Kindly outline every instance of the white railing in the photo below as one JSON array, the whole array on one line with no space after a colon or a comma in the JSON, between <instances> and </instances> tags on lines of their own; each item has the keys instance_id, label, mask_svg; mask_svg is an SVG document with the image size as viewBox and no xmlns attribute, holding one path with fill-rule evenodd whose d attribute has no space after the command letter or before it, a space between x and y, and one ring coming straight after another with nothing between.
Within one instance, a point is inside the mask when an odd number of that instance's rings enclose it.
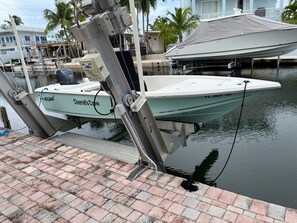
<instances>
[{"instance_id":1,"label":"white railing","mask_svg":"<svg viewBox=\"0 0 297 223\"><path fill-rule=\"evenodd\" d=\"M235 13L235 11L228 11L224 13L223 12L211 13L199 15L201 20L203 21L204 20L212 19L227 16L236 14ZM265 8L265 18L272 19L272 20L276 20L280 21L281 19L281 10L278 8ZM242 13L248 13L255 14L256 9L253 10L243 10Z\"/></svg>"},{"instance_id":2,"label":"white railing","mask_svg":"<svg viewBox=\"0 0 297 223\"><path fill-rule=\"evenodd\" d=\"M16 44L15 40L14 42L8 42L2 43L2 46L6 46L7 47L11 46L15 46Z\"/></svg>"}]
</instances>

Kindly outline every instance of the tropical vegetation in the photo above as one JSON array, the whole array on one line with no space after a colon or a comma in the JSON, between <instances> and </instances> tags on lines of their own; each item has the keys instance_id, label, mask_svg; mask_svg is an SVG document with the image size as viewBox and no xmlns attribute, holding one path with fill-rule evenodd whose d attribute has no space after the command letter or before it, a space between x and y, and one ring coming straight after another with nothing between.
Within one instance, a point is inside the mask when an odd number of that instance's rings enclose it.
<instances>
[{"instance_id":1,"label":"tropical vegetation","mask_svg":"<svg viewBox=\"0 0 297 223\"><path fill-rule=\"evenodd\" d=\"M149 17L151 10L156 8L157 4L157 0L135 0L136 10L137 8L137 14L142 13L143 33L147 33L150 26L153 31L160 31L160 38L164 41L165 49L169 43L177 43L177 40L182 41L182 33L189 30L197 27L197 23L199 19L198 15L193 15L190 8L175 8L174 12L167 11L167 17L159 17L154 21L153 25L149 24ZM46 20L47 18L48 23L46 27L45 32L46 33L53 30L60 29L59 33L66 38L67 41L71 40L72 36L70 31L70 27L75 23L75 16L78 11L81 0L70 0L66 2L62 0L55 0L55 10L44 9L44 16ZM120 4L129 8L129 0L123 0ZM148 35L146 35L146 41L148 44ZM149 44L147 48L150 48ZM82 20L83 18L79 19Z\"/></svg>"},{"instance_id":2,"label":"tropical vegetation","mask_svg":"<svg viewBox=\"0 0 297 223\"><path fill-rule=\"evenodd\" d=\"M164 48L166 49L169 44L176 43L178 38L175 31L169 24L169 20L165 17L158 16L154 22L152 26L151 24L150 26L153 31L160 31L160 39L162 39L164 43Z\"/></svg>"},{"instance_id":3,"label":"tropical vegetation","mask_svg":"<svg viewBox=\"0 0 297 223\"><path fill-rule=\"evenodd\" d=\"M171 17L172 18L168 18L170 27L171 27L178 36L179 42L183 42L183 38L182 33L191 29L193 29L197 27L197 23L199 20L199 19L198 15L193 15L190 7L184 9L180 8L175 8L175 13L169 12L168 10L167 15Z\"/></svg>"},{"instance_id":4,"label":"tropical vegetation","mask_svg":"<svg viewBox=\"0 0 297 223\"><path fill-rule=\"evenodd\" d=\"M168 11L167 12L168 17L157 17L157 18L152 26L151 24L151 29L156 31L160 31L160 37L164 42L164 46L166 49L169 44L176 43L178 39L181 43L183 39L182 34L183 32L196 28L198 23L199 19L198 15L193 15L190 8L184 8L186 9L179 8L175 8L175 13Z\"/></svg>"},{"instance_id":5,"label":"tropical vegetation","mask_svg":"<svg viewBox=\"0 0 297 223\"><path fill-rule=\"evenodd\" d=\"M75 19L73 7L71 7L71 3L70 2L66 3L64 1L60 0L55 0L55 10L53 11L49 9L45 9L43 13L44 13L44 17L48 22L47 27L46 25L45 32L46 34L50 31L60 28L62 31L63 37L64 35L69 42L71 34L70 32L70 28L74 23L74 17Z\"/></svg>"},{"instance_id":6,"label":"tropical vegetation","mask_svg":"<svg viewBox=\"0 0 297 223\"><path fill-rule=\"evenodd\" d=\"M285 22L293 24L297 24L297 0L290 0L289 5L285 7L283 12L282 15L282 21Z\"/></svg>"},{"instance_id":7,"label":"tropical vegetation","mask_svg":"<svg viewBox=\"0 0 297 223\"><path fill-rule=\"evenodd\" d=\"M0 29L2 30L6 30L11 28L12 25L10 19L13 18L15 22L16 25L20 25L25 24L22 21L22 20L19 16L15 15L10 16L9 14L9 18L8 20L4 20L4 23L0 25Z\"/></svg>"}]
</instances>

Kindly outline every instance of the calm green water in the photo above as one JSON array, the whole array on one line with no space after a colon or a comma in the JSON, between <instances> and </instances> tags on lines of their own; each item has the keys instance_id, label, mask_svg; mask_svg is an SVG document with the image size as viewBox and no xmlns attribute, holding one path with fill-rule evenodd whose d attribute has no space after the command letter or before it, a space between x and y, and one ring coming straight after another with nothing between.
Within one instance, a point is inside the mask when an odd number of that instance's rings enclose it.
<instances>
[{"instance_id":1,"label":"calm green water","mask_svg":"<svg viewBox=\"0 0 297 223\"><path fill-rule=\"evenodd\" d=\"M297 160L297 81L297 69L282 69L277 78L275 70L263 70L252 78L278 80L282 85L282 89L267 92L253 101L245 105L236 143L228 165L222 175L215 183L217 187L255 198L297 209ZM216 177L221 170L228 156L234 136L239 114L239 109L218 119L203 124L203 128L197 133L189 137L187 147L181 148L169 157L165 164L173 172L178 175L190 177L201 181L210 182ZM108 138L114 134L114 124L105 124L96 127L89 124L84 126L82 130L74 131L100 138ZM15 113L0 95L0 106L7 107L13 129L19 129L25 126ZM41 76L32 80L34 87L38 87L54 81ZM25 84L24 79L19 78L18 81L24 88ZM164 70L160 70L153 73L164 73Z\"/></svg>"},{"instance_id":2,"label":"calm green water","mask_svg":"<svg viewBox=\"0 0 297 223\"><path fill-rule=\"evenodd\" d=\"M273 74L264 72L254 77L261 79L278 80L282 85L282 89L267 92L260 97L244 106L241 124L234 149L229 162L224 172L216 182L217 187L270 202L290 207L297 208L297 160L297 130L297 70L282 70L278 78ZM166 164L182 173L186 173L194 178L203 179L206 181L211 181L217 176L223 167L231 148L235 132L239 114L239 108L219 119L205 123L202 129L197 133L191 136L188 141L188 147L180 149L167 160ZM209 157L207 164L213 167L206 167L206 171L202 171L204 176L199 175L199 171L195 171L195 167L201 167L202 162L208 155ZM213 149L217 149L218 153L214 155L209 155Z\"/></svg>"}]
</instances>

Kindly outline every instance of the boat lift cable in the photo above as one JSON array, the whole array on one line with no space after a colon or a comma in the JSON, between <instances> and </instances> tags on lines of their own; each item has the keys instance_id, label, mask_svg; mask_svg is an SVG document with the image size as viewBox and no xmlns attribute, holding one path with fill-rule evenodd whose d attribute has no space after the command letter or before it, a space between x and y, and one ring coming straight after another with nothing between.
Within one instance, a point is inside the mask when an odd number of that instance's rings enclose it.
<instances>
[{"instance_id":1,"label":"boat lift cable","mask_svg":"<svg viewBox=\"0 0 297 223\"><path fill-rule=\"evenodd\" d=\"M245 99L246 91L247 84L250 82L247 80L244 81L245 84L243 92L242 103L241 102L241 107L238 120L236 129L235 134L231 148L227 159L221 171L214 180L210 181L214 183L221 175L224 171L228 163L233 151L235 144L239 128L241 120L242 114Z\"/></svg>"},{"instance_id":2,"label":"boat lift cable","mask_svg":"<svg viewBox=\"0 0 297 223\"><path fill-rule=\"evenodd\" d=\"M132 77L129 68L128 70L128 66L125 59L121 49L121 47L117 38L115 36L115 40L120 49L120 53L124 64L126 69L129 76L130 81L134 89L135 91L136 89L134 85ZM121 38L120 35L119 38Z\"/></svg>"}]
</instances>

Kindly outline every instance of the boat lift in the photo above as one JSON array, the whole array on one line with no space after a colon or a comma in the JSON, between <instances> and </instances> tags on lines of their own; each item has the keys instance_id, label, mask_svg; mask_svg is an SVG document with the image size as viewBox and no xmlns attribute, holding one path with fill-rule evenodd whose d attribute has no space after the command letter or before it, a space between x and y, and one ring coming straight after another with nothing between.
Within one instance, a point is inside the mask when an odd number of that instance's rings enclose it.
<instances>
[{"instance_id":1,"label":"boat lift","mask_svg":"<svg viewBox=\"0 0 297 223\"><path fill-rule=\"evenodd\" d=\"M109 37L122 32L131 24L131 18L126 8L115 9L118 0L82 1L82 11L87 15L92 15L91 20L76 25L72 27L72 31L77 40L84 42L89 52L85 57L81 58L80 62L84 71L89 79L99 81L104 90L112 97L116 104L116 108L140 155L140 165L135 168L131 173L128 179L132 180L136 177L149 166L154 168L157 171L165 171L163 164L169 154L173 152L177 149L176 143L179 139L179 144L186 145L186 139L189 134L197 131L197 124L178 123L170 122L156 122L143 91L141 95L131 90L122 68L117 58L109 39ZM36 104L29 94L22 89L12 84L12 80L2 72L0 72L0 91L6 99L27 125L33 134L37 135L43 138L47 138L53 135L58 131L66 131L72 128L77 127L90 120L86 120L74 117L74 120L64 120L45 115ZM159 128L173 130L173 135L161 133Z\"/></svg>"},{"instance_id":2,"label":"boat lift","mask_svg":"<svg viewBox=\"0 0 297 223\"><path fill-rule=\"evenodd\" d=\"M111 45L109 37L121 33L125 30L132 24L131 17L125 6L116 10L115 5L120 2L117 0L96 0L94 1L83 1L81 9L85 15L92 16L89 21L78 23L74 26L71 29L76 39L84 43L89 53L79 60L83 70L89 79L95 81L99 81L104 90L112 97L116 104L116 108L139 153L141 157L141 164L131 174L130 179L134 178L145 169L146 165L152 166L156 170L165 171L163 163L171 151L164 141L144 94L143 86L141 89L141 96L132 91L126 79L122 68ZM144 85L142 81L140 76L140 85Z\"/></svg>"},{"instance_id":3,"label":"boat lift","mask_svg":"<svg viewBox=\"0 0 297 223\"><path fill-rule=\"evenodd\" d=\"M0 70L0 93L4 96L7 101L29 128L31 134L33 134L42 138L47 138L53 136L58 131L65 132L76 127L80 128L82 124L89 122L97 119L90 119L78 117L72 117L69 120L58 118L44 114L39 107L28 93L17 85L10 76ZM163 154L159 154L152 158L148 157L155 162L159 162L156 157L160 157L163 159L161 163L158 163L157 167L161 168L163 163L169 153L172 153L181 146L186 146L186 140L189 135L198 131L200 127L196 124L182 123L167 121L155 121L156 126L151 124L152 122L147 120L145 113L142 110L139 117L143 119L134 129L133 126L134 122L129 122L129 117L122 118L122 122L127 125L127 121L129 126L127 127L128 131L137 129L139 131L130 137L136 137L135 135L140 134L145 138L147 133L151 136L150 140L154 140L154 131L158 131L160 134L165 146L166 150ZM146 149L151 154L156 152L151 148L152 146L148 143L152 143L155 141L144 141L148 144L143 144L140 142ZM141 169L142 171L145 166L141 164L131 175L129 179L134 179ZM140 153L143 162L151 162L145 155ZM171 134L163 132L160 133L159 129L170 130ZM130 114L135 120L138 117L133 115L134 112L129 111L128 117ZM147 121L148 123L145 129L142 123L146 124ZM154 117L149 117L150 120ZM136 146L140 146L137 143Z\"/></svg>"}]
</instances>

